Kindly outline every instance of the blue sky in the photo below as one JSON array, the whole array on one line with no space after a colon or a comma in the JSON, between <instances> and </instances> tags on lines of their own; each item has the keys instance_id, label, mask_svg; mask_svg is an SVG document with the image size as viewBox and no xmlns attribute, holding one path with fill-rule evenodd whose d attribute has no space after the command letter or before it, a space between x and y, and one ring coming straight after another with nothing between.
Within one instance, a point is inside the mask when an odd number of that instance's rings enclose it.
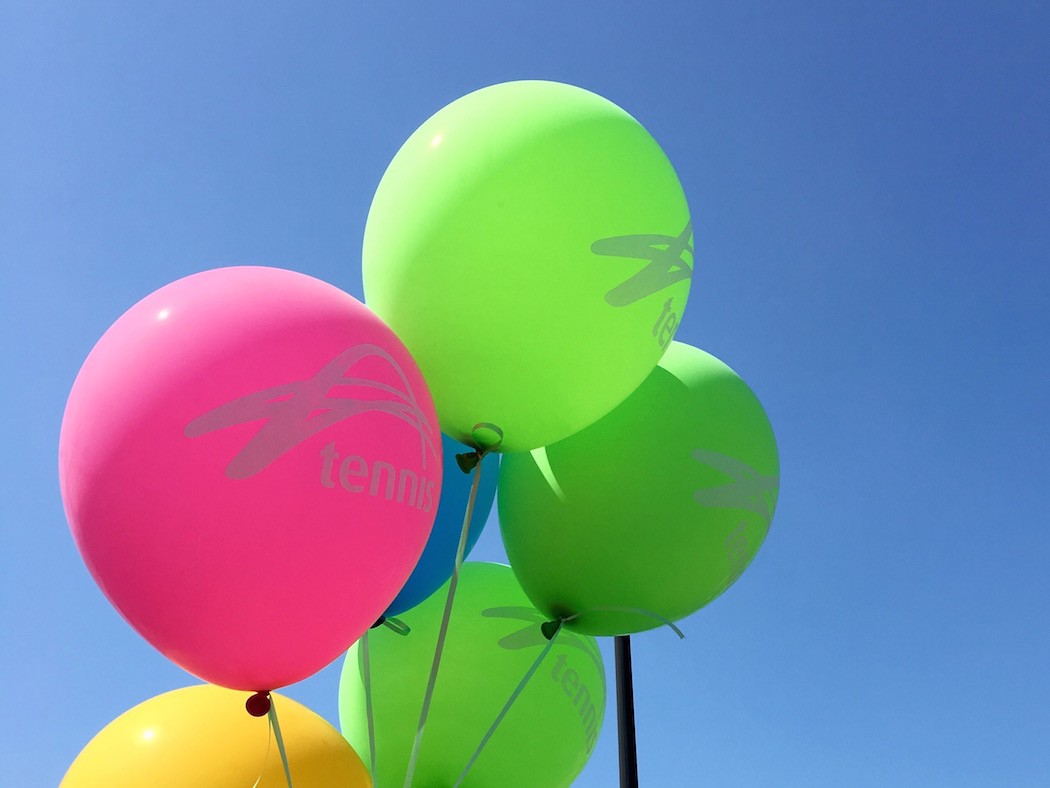
<instances>
[{"instance_id":1,"label":"blue sky","mask_svg":"<svg viewBox=\"0 0 1050 788\"><path fill-rule=\"evenodd\" d=\"M726 595L682 623L687 640L657 630L634 638L640 770L643 786L1044 785L1050 782L1050 660L1046 450L1050 436L1050 253L1050 12L1043 3L532 3L348 4L55 3L8 1L0 9L0 364L6 437L0 455L4 708L0 783L54 785L90 736L128 707L191 680L136 635L109 606L83 567L66 526L57 486L57 437L66 396L83 358L110 323L142 296L182 275L227 264L293 267L361 296L360 244L369 201L388 161L416 126L450 100L487 84L521 78L553 79L584 86L626 107L658 138L678 170L694 213L698 267L679 339L711 351L738 370L764 402L780 442L783 487L773 529L753 566ZM616 783L615 719L610 710L597 750L577 786ZM288 691L335 722L338 665ZM498 531L492 522L475 557L499 559Z\"/></svg>"}]
</instances>

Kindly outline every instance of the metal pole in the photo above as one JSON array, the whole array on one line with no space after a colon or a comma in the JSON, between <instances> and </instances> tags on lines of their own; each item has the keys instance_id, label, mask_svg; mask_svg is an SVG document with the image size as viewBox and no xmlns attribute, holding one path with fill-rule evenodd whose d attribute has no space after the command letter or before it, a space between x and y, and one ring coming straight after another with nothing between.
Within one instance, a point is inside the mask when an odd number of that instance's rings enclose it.
<instances>
[{"instance_id":1,"label":"metal pole","mask_svg":"<svg viewBox=\"0 0 1050 788\"><path fill-rule=\"evenodd\" d=\"M616 636L614 640L615 646L616 688L617 696L620 784L621 788L638 788L638 778L637 755L633 696L633 683L630 640L629 636Z\"/></svg>"}]
</instances>

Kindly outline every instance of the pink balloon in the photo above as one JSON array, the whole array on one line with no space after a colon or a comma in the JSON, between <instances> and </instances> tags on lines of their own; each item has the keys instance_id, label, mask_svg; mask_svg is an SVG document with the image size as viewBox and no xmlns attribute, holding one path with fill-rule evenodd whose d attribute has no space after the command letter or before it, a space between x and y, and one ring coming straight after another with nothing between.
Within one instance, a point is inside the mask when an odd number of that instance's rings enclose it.
<instances>
[{"instance_id":1,"label":"pink balloon","mask_svg":"<svg viewBox=\"0 0 1050 788\"><path fill-rule=\"evenodd\" d=\"M60 485L72 533L91 574L114 606L141 635L182 668L209 682L240 690L269 690L299 681L333 661L381 615L406 581L426 544L436 511L442 478L440 433L429 391L414 361L394 333L359 301L330 285L301 274L272 268L242 267L207 271L169 284L137 303L106 332L85 361L67 402L60 441Z\"/></svg>"}]
</instances>

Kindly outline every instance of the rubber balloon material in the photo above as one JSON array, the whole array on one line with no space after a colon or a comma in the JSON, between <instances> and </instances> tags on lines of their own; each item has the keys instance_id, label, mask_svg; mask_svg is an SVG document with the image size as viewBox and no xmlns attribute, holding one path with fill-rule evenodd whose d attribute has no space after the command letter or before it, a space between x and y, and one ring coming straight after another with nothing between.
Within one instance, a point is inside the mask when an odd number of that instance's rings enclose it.
<instances>
[{"instance_id":1,"label":"rubber balloon material","mask_svg":"<svg viewBox=\"0 0 1050 788\"><path fill-rule=\"evenodd\" d=\"M442 470L438 423L426 385L411 357L393 332L354 297L311 277L280 269L243 267L208 271L172 283L137 303L108 330L86 360L69 396L60 439L60 480L65 507L75 541L93 577L119 612L155 647L190 673L217 684L243 690L269 690L299 681L329 664L377 620L406 582L427 543L440 495Z\"/></svg>"},{"instance_id":2,"label":"rubber balloon material","mask_svg":"<svg viewBox=\"0 0 1050 788\"><path fill-rule=\"evenodd\" d=\"M549 643L540 630L545 619L528 602L508 566L469 562L463 565L443 659L416 770L414 785L453 785L523 677ZM563 630L466 775L464 788L497 785L504 788L567 787L584 767L598 737L605 710L605 668L595 639ZM369 634L369 659L377 750L377 787L402 788L444 603L441 591L402 616L413 630L405 638L379 628ZM357 645L346 655L340 683L340 719L343 733L360 752L368 747L365 693Z\"/></svg>"},{"instance_id":3,"label":"rubber balloon material","mask_svg":"<svg viewBox=\"0 0 1050 788\"><path fill-rule=\"evenodd\" d=\"M684 193L673 168L660 147L638 121L614 103L580 88L542 80L499 84L471 93L437 112L406 141L389 166L375 194L366 225L362 263L366 302L396 330L418 361L434 395L443 430L464 443L477 422L491 422L504 430L503 451L520 451L548 444L582 429L618 404L650 373L674 335L686 304L693 267L692 225Z\"/></svg>"},{"instance_id":4,"label":"rubber balloon material","mask_svg":"<svg viewBox=\"0 0 1050 788\"><path fill-rule=\"evenodd\" d=\"M456 466L455 455L468 450L463 444L442 435L443 467L448 470L443 478L441 496L432 530L424 551L406 584L385 612L386 617L395 616L417 605L441 587L451 576L472 481L472 475L460 472ZM466 546L466 555L470 553L483 531L494 501L498 475L499 455L486 457L485 471L481 479L474 507L474 512Z\"/></svg>"},{"instance_id":5,"label":"rubber balloon material","mask_svg":"<svg viewBox=\"0 0 1050 788\"><path fill-rule=\"evenodd\" d=\"M253 717L245 711L245 693L207 685L189 687L162 694L125 712L99 732L74 760L61 783L62 788L143 788L186 788L228 788L232 786L252 786L257 779L259 788L285 788L287 781L267 717ZM286 697L275 695L293 783L298 788L369 788L373 783L361 759L336 729L310 709Z\"/></svg>"},{"instance_id":6,"label":"rubber balloon material","mask_svg":"<svg viewBox=\"0 0 1050 788\"><path fill-rule=\"evenodd\" d=\"M624 403L594 425L547 449L504 456L498 495L500 525L509 560L529 599L547 616L564 618L567 629L594 635L621 635L659 627L663 620L677 621L701 608L727 589L747 567L764 541L773 516L779 488L779 460L773 432L762 406L745 382L725 364L699 349L675 342L650 376Z\"/></svg>"}]
</instances>

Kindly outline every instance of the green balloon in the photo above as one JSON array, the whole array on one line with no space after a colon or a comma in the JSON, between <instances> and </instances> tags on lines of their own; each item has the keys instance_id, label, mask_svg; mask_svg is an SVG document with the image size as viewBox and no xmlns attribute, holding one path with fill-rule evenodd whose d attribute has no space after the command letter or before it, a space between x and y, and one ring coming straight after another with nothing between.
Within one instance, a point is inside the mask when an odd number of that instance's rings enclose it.
<instances>
[{"instance_id":1,"label":"green balloon","mask_svg":"<svg viewBox=\"0 0 1050 788\"><path fill-rule=\"evenodd\" d=\"M464 442L477 422L489 422L503 428L505 451L528 450L564 438L596 420L623 400L651 371L674 335L688 297L693 263L691 220L680 181L659 145L631 115L608 100L580 88L554 82L522 81L495 85L464 96L433 115L404 143L381 180L368 216L363 245L363 277L366 302L402 339L422 369L434 398L444 432Z\"/></svg>"},{"instance_id":2,"label":"green balloon","mask_svg":"<svg viewBox=\"0 0 1050 788\"><path fill-rule=\"evenodd\" d=\"M417 786L453 786L507 700L548 643L540 629L546 620L529 602L507 565L470 562L463 564L440 669L413 782ZM605 668L595 639L564 630L555 636L552 647L468 773L462 788L524 788L568 786L583 768L597 740L605 710ZM375 788L403 788L447 592L447 582L444 589L399 617L412 631L403 636L381 626L367 635L376 744ZM344 662L339 691L339 713L342 732L363 757L369 750L361 644L354 645Z\"/></svg>"},{"instance_id":3,"label":"green balloon","mask_svg":"<svg viewBox=\"0 0 1050 788\"><path fill-rule=\"evenodd\" d=\"M594 425L544 450L506 455L501 466L498 495L500 524L509 560L525 592L540 611L553 618L574 617L566 625L575 631L596 635L618 635L646 630L685 617L717 597L745 570L764 540L772 518L779 487L779 460L773 432L761 405L746 383L724 363L697 348L675 342L649 377L626 401Z\"/></svg>"}]
</instances>

